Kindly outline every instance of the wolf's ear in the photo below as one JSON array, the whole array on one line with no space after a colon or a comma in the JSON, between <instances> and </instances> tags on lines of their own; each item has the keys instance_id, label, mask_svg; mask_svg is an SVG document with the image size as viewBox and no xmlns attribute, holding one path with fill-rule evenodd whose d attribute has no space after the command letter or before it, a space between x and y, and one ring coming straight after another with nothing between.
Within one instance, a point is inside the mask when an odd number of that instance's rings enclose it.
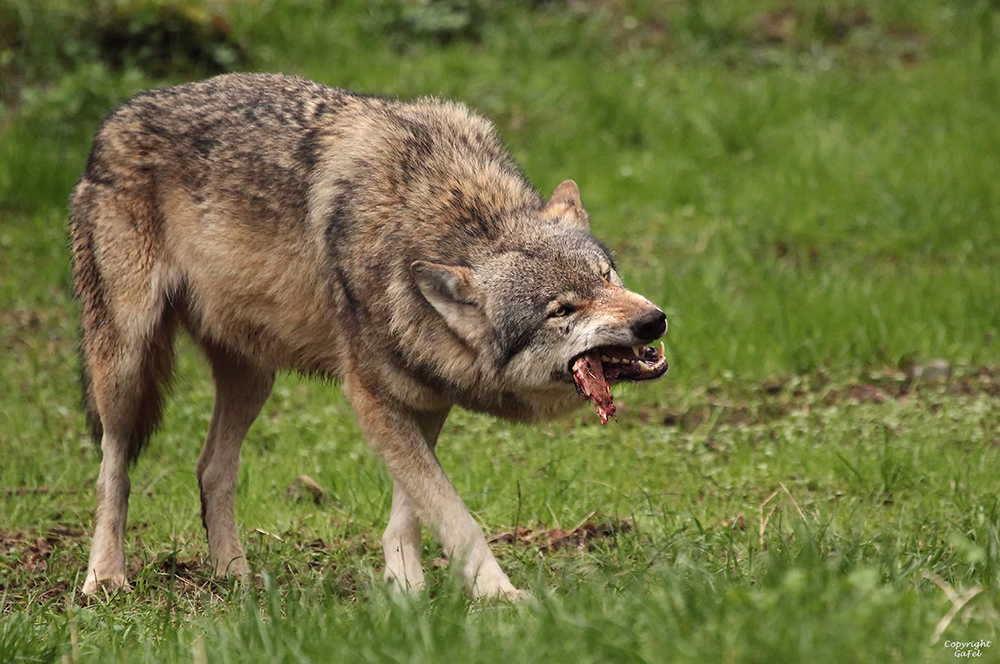
<instances>
[{"instance_id":1,"label":"wolf's ear","mask_svg":"<svg viewBox=\"0 0 1000 664\"><path fill-rule=\"evenodd\" d=\"M479 292L475 285L472 270L466 267L441 265L424 261L416 261L410 265L410 272L420 291L425 298L445 320L449 327L463 339L468 342L474 344L481 339L488 327L487 321L479 297Z\"/></svg>"},{"instance_id":2,"label":"wolf's ear","mask_svg":"<svg viewBox=\"0 0 1000 664\"><path fill-rule=\"evenodd\" d=\"M548 202L541 212L544 217L554 221L561 219L567 219L572 223L581 227L585 230L589 230L588 216L582 207L580 194L577 184L572 180L565 180L555 188Z\"/></svg>"}]
</instances>

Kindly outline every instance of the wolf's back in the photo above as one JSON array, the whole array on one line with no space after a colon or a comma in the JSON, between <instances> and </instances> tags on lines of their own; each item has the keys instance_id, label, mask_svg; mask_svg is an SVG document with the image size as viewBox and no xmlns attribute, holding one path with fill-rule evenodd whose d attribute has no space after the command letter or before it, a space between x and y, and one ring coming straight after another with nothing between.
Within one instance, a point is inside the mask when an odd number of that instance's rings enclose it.
<instances>
[{"instance_id":1,"label":"wolf's back","mask_svg":"<svg viewBox=\"0 0 1000 664\"><path fill-rule=\"evenodd\" d=\"M462 265L518 239L520 229L509 226L521 210L541 208L543 201L505 151L492 125L459 104L429 99L408 103L345 92L291 76L236 74L140 94L112 112L97 131L87 167L72 197L71 212L76 288L81 302L85 387L93 411L92 374L106 363L88 358L119 353L128 345L168 345L169 332L159 339L154 332L180 322L202 343L215 344L270 369L291 368L338 378L362 356L400 365L400 346L425 347L447 335L409 276L409 267L416 259ZM170 368L168 361L154 371L147 402L158 405ZM149 428L159 419L158 407L150 406Z\"/></svg>"},{"instance_id":2,"label":"wolf's back","mask_svg":"<svg viewBox=\"0 0 1000 664\"><path fill-rule=\"evenodd\" d=\"M394 225L393 232L418 241L431 233L443 241L457 228L467 237L497 235L503 230L495 227L514 209L540 206L543 202L505 150L492 125L459 104L426 98L410 103L346 92L299 78L264 74L236 74L140 94L111 113L97 133L83 180L103 183L148 199L165 196L188 197L203 210L222 204L243 227L259 222L288 232L288 225L308 222L334 237L356 221Z\"/></svg>"}]
</instances>

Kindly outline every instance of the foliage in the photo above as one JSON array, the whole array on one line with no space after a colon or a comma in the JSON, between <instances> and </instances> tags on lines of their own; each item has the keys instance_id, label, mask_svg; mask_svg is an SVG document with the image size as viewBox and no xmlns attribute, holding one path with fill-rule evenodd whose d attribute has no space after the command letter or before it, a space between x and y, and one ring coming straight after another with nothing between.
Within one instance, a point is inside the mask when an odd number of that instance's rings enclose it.
<instances>
[{"instance_id":1,"label":"foliage","mask_svg":"<svg viewBox=\"0 0 1000 664\"><path fill-rule=\"evenodd\" d=\"M195 77L224 72L246 60L245 47L234 38L229 24L222 14L209 8L208 3L198 0L89 0L85 3L50 0L31 2L24 0L0 0L0 72L3 82L0 86L0 102L16 105L21 89L70 75L79 68L96 68L106 78L109 71L135 69L155 78L171 75Z\"/></svg>"},{"instance_id":2,"label":"foliage","mask_svg":"<svg viewBox=\"0 0 1000 664\"><path fill-rule=\"evenodd\" d=\"M372 5L373 26L387 35L399 48L414 39L430 39L443 44L459 39L474 40L481 38L484 25L490 13L498 11L498 3L487 0L380 0Z\"/></svg>"}]
</instances>

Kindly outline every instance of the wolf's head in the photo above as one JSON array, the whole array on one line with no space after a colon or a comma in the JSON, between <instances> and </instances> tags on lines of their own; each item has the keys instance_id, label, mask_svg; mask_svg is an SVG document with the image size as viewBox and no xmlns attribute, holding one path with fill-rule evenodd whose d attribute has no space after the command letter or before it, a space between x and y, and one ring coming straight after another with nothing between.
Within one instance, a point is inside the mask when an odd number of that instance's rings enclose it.
<instances>
[{"instance_id":1,"label":"wolf's head","mask_svg":"<svg viewBox=\"0 0 1000 664\"><path fill-rule=\"evenodd\" d=\"M611 253L589 234L588 219L575 182L567 181L558 186L545 206L516 221L500 243L470 258L470 267L415 261L409 270L424 297L437 311L454 333L476 352L478 374L496 389L514 393L531 408L534 417L548 417L571 406L577 393L596 402L603 421L614 411L607 385L614 382L651 380L662 376L668 367L661 351L649 346L667 331L665 314L647 299L624 288ZM602 410L601 395L606 393L607 404Z\"/></svg>"}]
</instances>

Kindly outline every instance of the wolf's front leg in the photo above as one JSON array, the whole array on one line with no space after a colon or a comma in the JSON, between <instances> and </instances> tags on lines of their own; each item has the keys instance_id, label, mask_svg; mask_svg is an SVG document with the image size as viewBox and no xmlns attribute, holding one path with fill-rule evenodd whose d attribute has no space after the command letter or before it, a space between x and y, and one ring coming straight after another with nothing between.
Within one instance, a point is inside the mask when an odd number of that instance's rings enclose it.
<instances>
[{"instance_id":1,"label":"wolf's front leg","mask_svg":"<svg viewBox=\"0 0 1000 664\"><path fill-rule=\"evenodd\" d=\"M413 590L422 590L425 585L422 567L422 543L420 518L415 507L408 498L398 482L394 482L394 486L390 518L383 537L383 548L386 562L385 579L397 591Z\"/></svg>"},{"instance_id":2,"label":"wolf's front leg","mask_svg":"<svg viewBox=\"0 0 1000 664\"><path fill-rule=\"evenodd\" d=\"M389 522L383 537L383 547L386 563L385 579L397 591L424 589L424 576L422 568L422 544L421 523L418 510L398 482L394 482L393 498ZM435 412L422 413L417 416L417 422L425 443L433 452L441 429L450 409L443 409Z\"/></svg>"},{"instance_id":3,"label":"wolf's front leg","mask_svg":"<svg viewBox=\"0 0 1000 664\"><path fill-rule=\"evenodd\" d=\"M518 598L523 594L513 586L494 558L480 528L447 478L424 434L428 414L415 412L374 394L357 382L347 379L344 387L366 436L385 463L395 482L394 509L398 492L402 492L403 499L387 530L387 577L391 571L397 578L400 574L412 584L414 579L409 576L416 563L405 560L419 554L419 539L414 540L413 514L429 527L442 544L448 558L461 576L468 591L475 597L497 597ZM396 541L404 543L397 558L393 545Z\"/></svg>"}]
</instances>

